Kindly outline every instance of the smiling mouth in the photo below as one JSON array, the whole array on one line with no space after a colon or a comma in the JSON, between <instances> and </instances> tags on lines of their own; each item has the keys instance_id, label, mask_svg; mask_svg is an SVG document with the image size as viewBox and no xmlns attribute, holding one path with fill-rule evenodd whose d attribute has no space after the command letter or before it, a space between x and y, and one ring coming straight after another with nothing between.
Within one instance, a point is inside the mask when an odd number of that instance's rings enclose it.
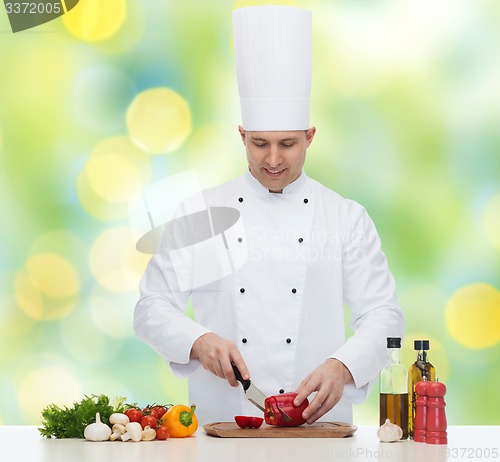
<instances>
[{"instance_id":1,"label":"smiling mouth","mask_svg":"<svg viewBox=\"0 0 500 462\"><path fill-rule=\"evenodd\" d=\"M282 173L283 173L285 169L272 169L264 168L268 175L273 176L278 176Z\"/></svg>"}]
</instances>

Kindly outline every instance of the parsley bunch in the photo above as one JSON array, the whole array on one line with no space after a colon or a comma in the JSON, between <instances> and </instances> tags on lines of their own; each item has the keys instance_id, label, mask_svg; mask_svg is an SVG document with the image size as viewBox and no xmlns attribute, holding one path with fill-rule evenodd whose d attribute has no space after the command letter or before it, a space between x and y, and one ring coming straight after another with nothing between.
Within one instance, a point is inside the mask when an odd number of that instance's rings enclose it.
<instances>
[{"instance_id":1,"label":"parsley bunch","mask_svg":"<svg viewBox=\"0 0 500 462\"><path fill-rule=\"evenodd\" d=\"M96 415L99 411L102 423L109 424L109 416L115 412L123 412L125 409L124 404L125 398L116 398L112 403L106 395L100 395L96 395L86 396L80 403L74 403L73 407L69 408L65 406L62 408L52 403L42 411L42 427L38 428L42 436L60 438L84 438L84 428L95 421Z\"/></svg>"}]
</instances>

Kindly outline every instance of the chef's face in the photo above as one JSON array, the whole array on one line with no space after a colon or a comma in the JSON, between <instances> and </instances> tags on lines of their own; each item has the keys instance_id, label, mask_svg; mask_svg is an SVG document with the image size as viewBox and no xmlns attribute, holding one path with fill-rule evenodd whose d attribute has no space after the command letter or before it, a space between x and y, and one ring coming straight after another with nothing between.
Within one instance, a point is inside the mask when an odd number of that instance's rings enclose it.
<instances>
[{"instance_id":1,"label":"chef's face","mask_svg":"<svg viewBox=\"0 0 500 462\"><path fill-rule=\"evenodd\" d=\"M247 158L250 171L259 182L271 192L281 193L283 189L297 179L300 175L305 161L306 151L313 139L316 131L315 126L307 130L287 131L246 131L239 125L239 131L243 142L246 148Z\"/></svg>"}]
</instances>

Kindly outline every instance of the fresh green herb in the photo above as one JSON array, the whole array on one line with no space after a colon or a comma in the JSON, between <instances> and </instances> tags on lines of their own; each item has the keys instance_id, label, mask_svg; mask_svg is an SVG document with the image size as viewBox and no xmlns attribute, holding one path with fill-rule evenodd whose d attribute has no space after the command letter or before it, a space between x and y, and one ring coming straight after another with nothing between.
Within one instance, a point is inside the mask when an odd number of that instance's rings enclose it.
<instances>
[{"instance_id":1,"label":"fresh green herb","mask_svg":"<svg viewBox=\"0 0 500 462\"><path fill-rule=\"evenodd\" d=\"M80 403L74 403L73 408L64 407L62 408L54 404L47 406L42 412L42 427L38 428L42 436L60 438L84 438L84 428L91 423L95 422L96 414L99 411L102 422L109 425L109 418L112 413L117 412L123 412L125 408L123 404L126 398L116 398L112 401L105 395L96 395L86 396Z\"/></svg>"}]
</instances>

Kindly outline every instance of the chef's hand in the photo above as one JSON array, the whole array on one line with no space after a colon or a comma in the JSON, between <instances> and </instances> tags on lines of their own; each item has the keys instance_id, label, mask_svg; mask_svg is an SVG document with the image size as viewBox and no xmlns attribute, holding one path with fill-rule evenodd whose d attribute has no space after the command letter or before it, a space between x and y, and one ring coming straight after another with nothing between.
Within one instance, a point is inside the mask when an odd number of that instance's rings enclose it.
<instances>
[{"instance_id":1,"label":"chef's hand","mask_svg":"<svg viewBox=\"0 0 500 462\"><path fill-rule=\"evenodd\" d=\"M335 406L341 398L345 384L354 382L352 376L349 370L343 363L336 359L331 358L317 368L302 381L296 391L298 394L293 403L298 406L312 393L317 391L317 393L303 413L303 418L306 419L308 424L312 424Z\"/></svg>"},{"instance_id":2,"label":"chef's hand","mask_svg":"<svg viewBox=\"0 0 500 462\"><path fill-rule=\"evenodd\" d=\"M190 357L199 360L204 368L219 377L227 380L232 387L236 387L240 385L236 378L232 366L232 362L237 366L244 380L248 380L250 375L246 365L236 345L232 342L226 340L213 333L209 332L200 336L194 343L192 347Z\"/></svg>"}]
</instances>

